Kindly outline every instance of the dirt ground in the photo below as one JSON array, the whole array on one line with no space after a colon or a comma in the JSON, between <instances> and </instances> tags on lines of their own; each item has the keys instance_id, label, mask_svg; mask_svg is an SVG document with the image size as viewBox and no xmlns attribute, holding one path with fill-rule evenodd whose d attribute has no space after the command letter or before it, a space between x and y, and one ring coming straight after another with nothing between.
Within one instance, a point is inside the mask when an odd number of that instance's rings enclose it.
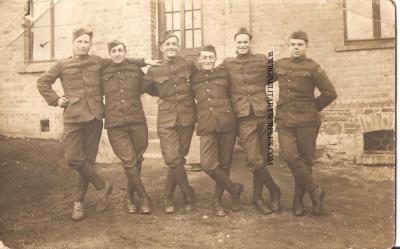
<instances>
[{"instance_id":1,"label":"dirt ground","mask_svg":"<svg viewBox=\"0 0 400 249\"><path fill-rule=\"evenodd\" d=\"M228 217L218 218L213 215L210 203L213 185L211 180L202 172L189 172L189 179L197 194L197 208L193 213L185 214L181 209L175 214L167 215L162 212L162 192L166 170L161 159L145 159L143 174L143 181L153 201L154 211L152 215L126 214L123 199L125 192L125 175L119 165L107 164L97 165L99 172L113 184L114 188L109 211L99 214L95 212L96 191L91 186L85 202L87 218L77 223L70 219L75 177L75 173L64 164L61 143L54 141L23 139L12 139L0 137L0 241L10 248L44 249L79 248L85 249L126 248L233 248L269 249L304 248L310 249L351 248L391 248L394 242L394 167L368 168L345 163L317 163L315 167L315 176L323 185L326 191L325 214L319 218L311 216L295 217L291 215L292 178L286 166L277 158L270 170L282 189L283 195L282 200L283 210L280 214L260 215L251 205L252 186L250 175L243 166L243 155L237 152L234 158L232 179L244 183L243 210L237 213L229 213ZM182 195L178 192L174 194L178 205L182 208ZM225 205L229 206L229 196L224 196ZM310 210L310 203L308 197L306 201Z\"/></svg>"}]
</instances>

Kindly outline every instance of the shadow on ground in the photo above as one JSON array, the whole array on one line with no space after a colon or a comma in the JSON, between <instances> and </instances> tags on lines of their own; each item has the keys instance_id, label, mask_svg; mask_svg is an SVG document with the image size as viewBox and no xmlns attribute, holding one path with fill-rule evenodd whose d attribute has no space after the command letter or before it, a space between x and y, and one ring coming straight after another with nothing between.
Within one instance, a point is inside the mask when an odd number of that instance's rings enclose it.
<instances>
[{"instance_id":1,"label":"shadow on ground","mask_svg":"<svg viewBox=\"0 0 400 249\"><path fill-rule=\"evenodd\" d=\"M85 249L118 248L253 248L267 249L304 248L310 249L349 248L391 248L394 240L394 168L368 168L349 164L327 163L315 165L315 176L324 186L327 193L325 213L322 217L305 216L300 218L291 216L292 177L284 164L277 157L270 169L282 189L283 212L266 216L258 214L251 205L252 187L250 173L245 169L243 156L238 152L234 157L232 177L235 181L244 183L243 210L237 213L230 213L226 218L215 218L210 205L213 183L203 172L189 172L189 179L197 194L197 209L192 213L186 214L181 210L172 215L165 215L162 210L162 192L166 170L161 160L151 159L144 160L143 181L153 201L154 213L148 216L126 214L123 200L125 193L125 175L119 165L109 164L97 165L99 172L113 183L115 191L111 198L110 210L102 214L95 213L96 191L91 187L86 199L87 219L75 223L70 219L75 177L74 172L63 163L63 151L59 141L11 139L0 137L0 241L12 248L44 249L79 248ZM175 199L182 208L181 193L175 192ZM229 209L229 197L225 193L224 202ZM307 205L310 210L310 203L307 197Z\"/></svg>"}]
</instances>

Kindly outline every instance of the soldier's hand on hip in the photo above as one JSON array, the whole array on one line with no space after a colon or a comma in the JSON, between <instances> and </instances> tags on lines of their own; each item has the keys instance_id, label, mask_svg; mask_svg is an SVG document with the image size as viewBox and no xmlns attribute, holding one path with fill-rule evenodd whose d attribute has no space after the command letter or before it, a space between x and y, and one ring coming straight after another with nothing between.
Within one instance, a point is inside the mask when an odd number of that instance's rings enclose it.
<instances>
[{"instance_id":1,"label":"soldier's hand on hip","mask_svg":"<svg viewBox=\"0 0 400 249\"><path fill-rule=\"evenodd\" d=\"M58 99L58 106L62 107L60 108L65 108L68 104L69 103L69 99L65 97L62 97Z\"/></svg>"}]
</instances>

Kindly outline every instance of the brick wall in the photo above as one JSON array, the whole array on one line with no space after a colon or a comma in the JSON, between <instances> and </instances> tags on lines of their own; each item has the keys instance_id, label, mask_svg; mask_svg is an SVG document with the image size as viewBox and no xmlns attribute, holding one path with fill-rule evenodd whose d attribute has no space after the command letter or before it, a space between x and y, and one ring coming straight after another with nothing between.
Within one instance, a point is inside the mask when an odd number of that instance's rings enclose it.
<instances>
[{"instance_id":1,"label":"brick wall","mask_svg":"<svg viewBox=\"0 0 400 249\"><path fill-rule=\"evenodd\" d=\"M344 139L343 148L349 148L357 153L362 147L362 138L361 115L374 115L378 113L386 113L394 117L395 56L393 48L352 51L343 50L344 41L342 0L300 0L292 1L270 0L268 2L260 0L225 0L221 1L203 0L203 43L216 45L219 61L228 56L234 56L233 35L240 26L247 27L254 34L253 51L263 53L273 50L276 59L287 56L286 38L293 31L299 29L306 31L310 40L308 54L324 68L337 89L339 97L331 106L322 112L323 123L319 143L323 144L333 140ZM0 58L0 134L4 135L59 139L62 132L62 118L60 109L49 107L37 92L35 83L41 72L49 67L52 63L26 63L27 47L26 38L23 33L23 15L17 15L23 12L25 1L3 0L0 4L0 47L2 56ZM106 41L116 38L126 42L130 56L152 58L158 55L157 36L157 0L144 1L140 0L99 0L93 1L85 0L75 1L74 16L73 21L74 27L85 26L94 30L92 53L107 57ZM157 109L156 99L145 95L143 99L150 130L154 134ZM50 132L40 132L40 119L50 119ZM61 92L59 84L55 84L56 90Z\"/></svg>"}]
</instances>

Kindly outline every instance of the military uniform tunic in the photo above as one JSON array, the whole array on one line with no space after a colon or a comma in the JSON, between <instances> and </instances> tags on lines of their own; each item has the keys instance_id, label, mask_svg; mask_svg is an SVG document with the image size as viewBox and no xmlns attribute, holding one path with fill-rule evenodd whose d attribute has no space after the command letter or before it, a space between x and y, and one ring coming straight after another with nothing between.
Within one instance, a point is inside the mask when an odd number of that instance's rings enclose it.
<instances>
[{"instance_id":1,"label":"military uniform tunic","mask_svg":"<svg viewBox=\"0 0 400 249\"><path fill-rule=\"evenodd\" d=\"M65 146L66 159L69 165L74 168L78 168L86 161L93 163L95 162L102 131L104 112L103 96L100 79L100 69L111 61L94 55L80 56L82 57L74 56L59 61L40 77L37 82L37 87L40 93L49 105L57 106L59 97L56 92L51 87L59 77L63 88L65 97L69 99L68 105L64 108L63 117L64 126L63 139ZM144 65L144 60L139 60L138 63Z\"/></svg>"},{"instance_id":2,"label":"military uniform tunic","mask_svg":"<svg viewBox=\"0 0 400 249\"><path fill-rule=\"evenodd\" d=\"M315 150L317 137L320 125L320 121L319 112L337 98L337 95L334 87L328 78L324 70L316 63L312 60L304 57L298 58L286 58L276 61L273 68L274 80L279 80L279 99L277 103L277 107L275 120L277 124L278 136L282 156L296 177L296 174L305 177L302 181L312 184L312 179L308 177L305 171L311 172ZM316 87L320 91L320 95L315 98L314 91Z\"/></svg>"},{"instance_id":3,"label":"military uniform tunic","mask_svg":"<svg viewBox=\"0 0 400 249\"><path fill-rule=\"evenodd\" d=\"M126 168L135 166L143 161L143 155L148 145L148 129L144 112L140 96L147 89L141 81L144 75L141 69L136 65L125 60L124 62L117 64L112 62L103 68L101 77L103 90L105 95L105 127L108 131L109 140L114 152L122 162L122 166Z\"/></svg>"},{"instance_id":4,"label":"military uniform tunic","mask_svg":"<svg viewBox=\"0 0 400 249\"><path fill-rule=\"evenodd\" d=\"M185 156L188 154L196 120L196 105L190 87L190 76L196 69L194 63L178 56L170 60L164 60L160 66L150 68L146 74L145 79L146 83L151 82L154 84L160 98L159 101L157 121L157 130L160 140L161 150L166 164L170 167L182 166L185 162Z\"/></svg>"},{"instance_id":5,"label":"military uniform tunic","mask_svg":"<svg viewBox=\"0 0 400 249\"><path fill-rule=\"evenodd\" d=\"M212 71L201 71L194 73L191 79L191 86L197 102L197 133L200 137L200 158L203 170L213 170L219 167L224 168L229 168L231 163L237 128L236 119L232 109L229 94L229 76L226 70L216 69Z\"/></svg>"},{"instance_id":6,"label":"military uniform tunic","mask_svg":"<svg viewBox=\"0 0 400 249\"><path fill-rule=\"evenodd\" d=\"M267 59L265 55L249 53L245 55L239 55L235 58L226 58L219 67L225 69L229 72L231 89L231 100L233 108L239 124L238 131L240 142L246 155L247 165L252 171L263 167L265 162L264 151L267 133L265 127L265 118L267 107L266 87L267 79Z\"/></svg>"}]
</instances>

